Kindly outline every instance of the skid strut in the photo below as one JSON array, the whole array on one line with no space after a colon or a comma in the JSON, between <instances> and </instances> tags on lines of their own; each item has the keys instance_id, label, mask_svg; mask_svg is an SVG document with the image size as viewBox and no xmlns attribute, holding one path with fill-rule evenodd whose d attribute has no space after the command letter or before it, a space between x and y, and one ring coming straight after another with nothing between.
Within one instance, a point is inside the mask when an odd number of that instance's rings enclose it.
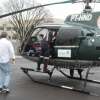
<instances>
[{"instance_id":1,"label":"skid strut","mask_svg":"<svg viewBox=\"0 0 100 100\"><path fill-rule=\"evenodd\" d=\"M85 90L87 82L97 83L100 84L100 82L98 81L88 80L88 76L90 68L88 68L86 75L86 79L82 79L74 77L73 78L64 73L62 70L59 70L62 74L68 78L70 78L84 81L84 85L83 89L80 89L69 86L61 85L56 84L52 83L51 82L50 80L52 76L53 72L55 68L55 66L52 70L51 76L50 74L49 76L49 80L47 82L43 82L35 79L29 74L29 71L37 72L39 72L34 70L34 69L29 68L25 68L21 67L21 70L34 82L41 84L48 85L53 87L57 87L70 90L75 91L86 94L95 96L99 96L97 94L93 93L90 92ZM42 71L42 73L43 73L43 72Z\"/></svg>"}]
</instances>

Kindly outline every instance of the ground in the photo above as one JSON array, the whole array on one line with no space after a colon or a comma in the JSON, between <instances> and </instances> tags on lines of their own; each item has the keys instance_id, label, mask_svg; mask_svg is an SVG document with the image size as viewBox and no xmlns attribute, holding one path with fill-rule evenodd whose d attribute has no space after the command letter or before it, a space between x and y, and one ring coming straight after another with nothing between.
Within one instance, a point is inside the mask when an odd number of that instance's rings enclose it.
<instances>
[{"instance_id":1,"label":"ground","mask_svg":"<svg viewBox=\"0 0 100 100\"><path fill-rule=\"evenodd\" d=\"M73 91L68 90L55 87L51 87L47 85L39 84L32 81L20 70L20 67L30 67L30 66L35 68L36 67L36 63L33 62L25 59L25 58L19 56L16 60L16 64L14 65L12 65L12 77L10 87L11 92L7 95L3 94L0 94L0 100L100 100L100 96L93 96L88 95L81 93ZM93 84L89 84L89 88L92 87L93 91L98 91L98 94L100 95L100 85ZM96 72L96 75L91 76L95 79L96 79L100 80L100 71L97 69L100 69L100 68L91 70L94 72ZM36 79L39 75L40 78L44 78L42 76L46 77L47 79L48 77L48 75L43 75L39 73L35 73L37 74L34 74ZM68 83L72 84L72 81L74 85L74 81L70 80L69 79ZM59 78L59 75L57 78L57 75L55 79ZM78 86L79 83L80 82L76 82Z\"/></svg>"}]
</instances>

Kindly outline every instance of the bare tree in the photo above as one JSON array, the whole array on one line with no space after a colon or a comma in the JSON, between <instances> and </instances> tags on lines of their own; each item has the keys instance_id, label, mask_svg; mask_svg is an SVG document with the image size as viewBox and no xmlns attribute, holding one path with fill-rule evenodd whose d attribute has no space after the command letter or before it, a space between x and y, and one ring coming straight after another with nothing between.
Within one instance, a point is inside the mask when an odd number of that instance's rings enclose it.
<instances>
[{"instance_id":1,"label":"bare tree","mask_svg":"<svg viewBox=\"0 0 100 100\"><path fill-rule=\"evenodd\" d=\"M14 29L18 35L21 45L22 48L21 49L22 53L24 49L26 44L33 32L35 27L40 24L47 19L48 19L48 18L50 14L51 13L49 13L42 7L38 8L32 10L19 13L11 16L10 19L10 23L13 25ZM21 10L21 9L30 7L35 6L37 5L34 0L28 0L28 2L27 2L24 0L9 0L6 4L6 10L9 12Z\"/></svg>"}]
</instances>

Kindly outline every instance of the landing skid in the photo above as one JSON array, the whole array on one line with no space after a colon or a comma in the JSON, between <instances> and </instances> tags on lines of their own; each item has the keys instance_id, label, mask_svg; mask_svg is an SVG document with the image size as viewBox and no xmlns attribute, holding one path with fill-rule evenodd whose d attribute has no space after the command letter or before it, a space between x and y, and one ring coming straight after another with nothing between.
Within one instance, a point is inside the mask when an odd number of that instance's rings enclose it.
<instances>
[{"instance_id":1,"label":"landing skid","mask_svg":"<svg viewBox=\"0 0 100 100\"><path fill-rule=\"evenodd\" d=\"M30 71L42 73L45 73L49 75L49 80L50 80L52 76L53 70L52 70L49 72L47 72L37 71L31 68L27 68L21 67L21 70L26 74Z\"/></svg>"},{"instance_id":2,"label":"landing skid","mask_svg":"<svg viewBox=\"0 0 100 100\"><path fill-rule=\"evenodd\" d=\"M49 80L46 82L42 81L44 82L35 79L31 76L29 72L31 71L34 72L44 73L40 71L35 71L34 69L21 67L21 70L33 81L40 84L48 85L53 87L57 87L70 90L73 91L75 91L89 95L95 96L99 96L96 94L86 90L86 88L87 82L96 83L96 84L100 84L100 81L92 80L88 80L87 77L88 79L89 70L91 69L88 68L85 79L81 79L76 77L71 77L63 72L62 70L57 69L58 71L62 73L65 77L77 80L84 81L84 85L82 89L79 89L71 86L59 85L54 83L50 81L54 70L55 68L55 67L52 69L50 74L48 73L47 73L49 76Z\"/></svg>"}]
</instances>

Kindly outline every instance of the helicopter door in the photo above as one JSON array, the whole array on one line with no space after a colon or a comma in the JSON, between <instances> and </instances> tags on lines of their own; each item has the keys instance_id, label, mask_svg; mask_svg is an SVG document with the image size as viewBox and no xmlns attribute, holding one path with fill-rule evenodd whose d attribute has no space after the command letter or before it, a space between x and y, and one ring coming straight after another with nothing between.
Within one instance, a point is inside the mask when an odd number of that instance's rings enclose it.
<instances>
[{"instance_id":1,"label":"helicopter door","mask_svg":"<svg viewBox=\"0 0 100 100\"><path fill-rule=\"evenodd\" d=\"M39 56L41 51L41 48L40 43L41 39L39 37L40 34L44 34L43 35L47 42L48 40L48 36L49 32L47 28L39 28L35 29L35 30L30 38L30 39L27 44L26 47L26 55L29 54L27 55L35 56ZM28 48L28 49L27 50L27 48Z\"/></svg>"},{"instance_id":2,"label":"helicopter door","mask_svg":"<svg viewBox=\"0 0 100 100\"><path fill-rule=\"evenodd\" d=\"M64 27L60 29L57 35L55 45L55 54L57 58L62 58L73 59L77 59L78 58L78 54L79 50L80 41L79 37L82 37L82 34L80 29L73 27Z\"/></svg>"},{"instance_id":3,"label":"helicopter door","mask_svg":"<svg viewBox=\"0 0 100 100\"><path fill-rule=\"evenodd\" d=\"M51 56L54 57L55 57L55 47L54 49L56 38L58 31L59 30L54 29L56 30L49 30L48 40L49 46L49 51Z\"/></svg>"},{"instance_id":4,"label":"helicopter door","mask_svg":"<svg viewBox=\"0 0 100 100\"><path fill-rule=\"evenodd\" d=\"M95 39L94 34L97 33L92 31L94 30L88 29L84 29L86 28L82 29L83 33L85 37L85 38L81 43L79 51L79 58L83 60L88 60L95 59L96 54L94 53L96 52L95 45Z\"/></svg>"}]
</instances>

